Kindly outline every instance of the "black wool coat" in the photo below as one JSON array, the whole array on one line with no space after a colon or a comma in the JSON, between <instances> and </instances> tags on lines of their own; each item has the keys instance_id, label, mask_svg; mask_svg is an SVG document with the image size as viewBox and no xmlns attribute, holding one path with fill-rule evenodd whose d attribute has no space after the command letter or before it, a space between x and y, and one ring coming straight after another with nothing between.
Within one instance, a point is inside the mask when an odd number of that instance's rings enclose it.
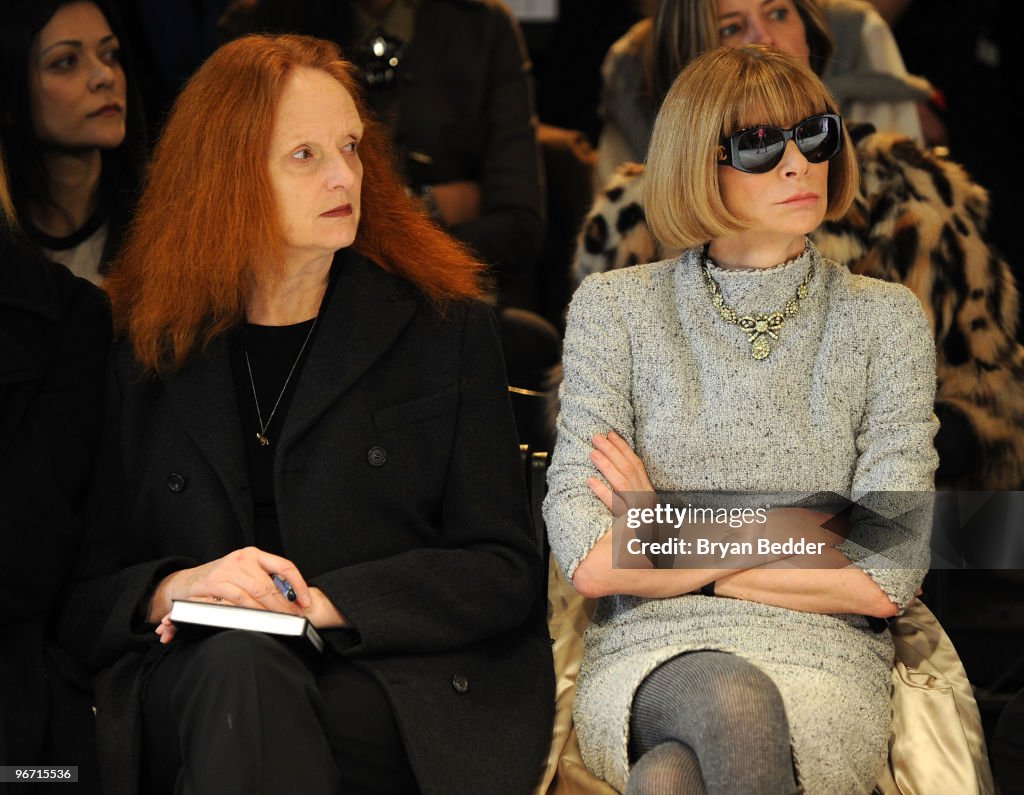
<instances>
[{"instance_id":1,"label":"black wool coat","mask_svg":"<svg viewBox=\"0 0 1024 795\"><path fill-rule=\"evenodd\" d=\"M283 549L309 583L322 589L359 631L324 631L331 653L345 657L373 675L388 693L424 794L529 793L549 745L553 700L552 657L543 616L540 559L533 543L517 444L491 310L475 302L454 303L441 316L416 287L357 255L343 252L336 258L334 283L277 442L274 478ZM61 621L61 640L96 672L100 753L110 795L135 791L138 770L140 677L147 657L160 653L152 627L139 624L139 612L156 582L171 571L209 561L254 542L253 509L227 339L220 338L176 373L158 380L141 376L128 344L115 345L105 436L87 534L89 547Z\"/></svg>"},{"instance_id":2,"label":"black wool coat","mask_svg":"<svg viewBox=\"0 0 1024 795\"><path fill-rule=\"evenodd\" d=\"M77 678L72 661L49 643L48 624L55 599L69 576L81 529L80 516L100 435L106 366L111 334L109 308L101 290L16 243L0 239L0 563L4 572L0 580L0 765L56 763L51 755L61 755L60 764L79 764L63 739L76 726L91 733L88 693L76 693L71 683ZM83 737L70 741L84 751Z\"/></svg>"}]
</instances>

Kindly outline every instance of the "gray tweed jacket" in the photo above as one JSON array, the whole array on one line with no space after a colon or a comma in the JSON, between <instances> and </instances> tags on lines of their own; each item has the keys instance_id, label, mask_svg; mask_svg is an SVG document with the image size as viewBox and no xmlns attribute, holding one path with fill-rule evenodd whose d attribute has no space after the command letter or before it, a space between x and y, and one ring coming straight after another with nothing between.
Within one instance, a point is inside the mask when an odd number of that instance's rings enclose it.
<instances>
[{"instance_id":1,"label":"gray tweed jacket","mask_svg":"<svg viewBox=\"0 0 1024 795\"><path fill-rule=\"evenodd\" d=\"M782 308L814 262L816 271L798 316L787 322L768 360L754 361L745 334L716 315L699 273L700 251L687 251L679 259L590 276L576 292L570 309L564 349L560 418L544 511L553 551L568 578L611 523L608 512L589 491L591 436L614 429L635 447L657 489L833 492L931 491L937 459L932 442L938 424L934 418L935 356L930 331L919 303L907 288L856 275L819 256L811 244L801 257L767 271L714 271L727 303L744 313ZM688 649L717 649L739 654L762 668L777 683L785 702L801 784L810 793L869 792L886 755L890 718L889 692L892 645L888 632L874 633L863 616L804 613L742 600L686 595L665 599L614 596L601 599L587 635L574 712L584 762L620 790L628 778L629 707L638 684L660 663ZM902 566L849 540L840 548L900 606L908 604L924 575L923 568Z\"/></svg>"}]
</instances>

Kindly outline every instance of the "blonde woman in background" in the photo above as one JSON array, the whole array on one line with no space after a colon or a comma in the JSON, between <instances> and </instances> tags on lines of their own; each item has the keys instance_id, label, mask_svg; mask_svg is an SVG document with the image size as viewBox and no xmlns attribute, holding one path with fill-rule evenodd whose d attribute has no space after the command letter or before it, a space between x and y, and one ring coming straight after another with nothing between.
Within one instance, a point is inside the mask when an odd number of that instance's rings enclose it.
<instances>
[{"instance_id":1,"label":"blonde woman in background","mask_svg":"<svg viewBox=\"0 0 1024 795\"><path fill-rule=\"evenodd\" d=\"M916 104L929 98L934 91L928 82L907 72L891 32L876 10L860 0L660 0L651 17L638 23L611 47L602 67L604 85L602 100L603 122L594 186L602 188L622 161L643 162L656 112L675 77L695 55L715 46L739 46L752 43L774 46L802 59L820 76L836 98L844 118L873 125L880 130L900 132L918 141L924 140Z\"/></svg>"}]
</instances>

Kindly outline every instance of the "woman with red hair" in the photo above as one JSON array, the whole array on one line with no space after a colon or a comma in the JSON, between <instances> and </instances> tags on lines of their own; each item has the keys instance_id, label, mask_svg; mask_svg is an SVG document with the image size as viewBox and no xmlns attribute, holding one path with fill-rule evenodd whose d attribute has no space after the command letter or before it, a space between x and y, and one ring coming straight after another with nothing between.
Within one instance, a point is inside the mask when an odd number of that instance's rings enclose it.
<instances>
[{"instance_id":1,"label":"woman with red hair","mask_svg":"<svg viewBox=\"0 0 1024 795\"><path fill-rule=\"evenodd\" d=\"M498 343L490 311L478 301L480 265L416 209L393 172L382 135L364 112L351 67L330 43L298 36L249 36L219 49L188 83L166 124L122 258L108 280L117 332L106 433L81 569L61 620L62 641L96 671L100 755L110 792L519 792L530 789L548 744L553 687L550 649L538 604L540 565L531 537ZM174 600L210 601L303 616L323 635L325 651L313 661L270 636L236 629L197 639L180 634L167 615Z\"/></svg>"}]
</instances>

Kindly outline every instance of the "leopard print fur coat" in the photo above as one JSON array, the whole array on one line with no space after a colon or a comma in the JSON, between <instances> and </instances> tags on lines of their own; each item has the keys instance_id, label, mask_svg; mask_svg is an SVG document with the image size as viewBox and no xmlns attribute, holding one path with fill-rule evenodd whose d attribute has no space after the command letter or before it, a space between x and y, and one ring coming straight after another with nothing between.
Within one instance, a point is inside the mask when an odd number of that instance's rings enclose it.
<instances>
[{"instance_id":1,"label":"leopard print fur coat","mask_svg":"<svg viewBox=\"0 0 1024 795\"><path fill-rule=\"evenodd\" d=\"M936 478L940 488L998 490L1024 488L1024 350L1017 340L1018 292L1011 269L985 239L989 197L960 166L931 154L907 139L879 133L863 136L857 144L862 178L860 192L850 211L840 220L826 223L811 236L821 253L858 273L904 284L918 296L933 328L937 351L938 389L935 408L942 427L935 441L941 461ZM580 232L573 272L575 285L591 273L674 257L678 252L664 249L648 230L642 205L643 165L624 164L597 198Z\"/></svg>"}]
</instances>

